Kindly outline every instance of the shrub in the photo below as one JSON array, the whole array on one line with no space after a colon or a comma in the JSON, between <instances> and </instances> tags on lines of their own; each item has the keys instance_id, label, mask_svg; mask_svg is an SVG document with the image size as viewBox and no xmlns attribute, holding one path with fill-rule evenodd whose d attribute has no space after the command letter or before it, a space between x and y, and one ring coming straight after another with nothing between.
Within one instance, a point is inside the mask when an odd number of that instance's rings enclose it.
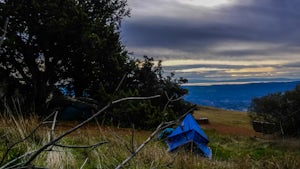
<instances>
[{"instance_id":1,"label":"shrub","mask_svg":"<svg viewBox=\"0 0 300 169\"><path fill-rule=\"evenodd\" d=\"M287 91L283 93L273 93L266 96L259 98L254 98L249 109L252 120L262 121L276 124L279 128L282 135L296 136L300 136L300 85L297 85L295 89L290 91Z\"/></svg>"}]
</instances>

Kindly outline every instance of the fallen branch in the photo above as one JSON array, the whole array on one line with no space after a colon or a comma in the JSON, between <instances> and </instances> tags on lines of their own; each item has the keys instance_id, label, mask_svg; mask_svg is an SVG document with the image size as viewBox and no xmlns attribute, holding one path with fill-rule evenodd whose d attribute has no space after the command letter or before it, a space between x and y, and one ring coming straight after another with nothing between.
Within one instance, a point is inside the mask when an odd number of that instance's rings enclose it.
<instances>
[{"instance_id":1,"label":"fallen branch","mask_svg":"<svg viewBox=\"0 0 300 169\"><path fill-rule=\"evenodd\" d=\"M45 150L50 146L53 145L60 140L66 136L70 134L83 126L94 119L94 118L98 116L107 109L114 104L116 104L124 101L133 100L139 100L154 99L160 97L160 95L154 95L156 96L142 97L129 97L123 98L113 101L109 103L96 113L87 119L76 126L67 131L51 141L39 148L24 164L24 166L28 166L39 154Z\"/></svg>"}]
</instances>

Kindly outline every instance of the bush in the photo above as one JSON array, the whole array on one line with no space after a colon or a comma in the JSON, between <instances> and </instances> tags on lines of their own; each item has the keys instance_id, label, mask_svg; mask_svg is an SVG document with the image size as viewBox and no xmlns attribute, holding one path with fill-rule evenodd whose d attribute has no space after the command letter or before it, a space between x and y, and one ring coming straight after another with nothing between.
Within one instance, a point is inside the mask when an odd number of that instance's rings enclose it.
<instances>
[{"instance_id":1,"label":"bush","mask_svg":"<svg viewBox=\"0 0 300 169\"><path fill-rule=\"evenodd\" d=\"M280 129L282 135L296 136L300 136L300 85L297 85L295 89L290 91L287 91L283 93L273 93L263 97L259 98L254 98L249 109L252 120L262 121L276 124Z\"/></svg>"}]
</instances>

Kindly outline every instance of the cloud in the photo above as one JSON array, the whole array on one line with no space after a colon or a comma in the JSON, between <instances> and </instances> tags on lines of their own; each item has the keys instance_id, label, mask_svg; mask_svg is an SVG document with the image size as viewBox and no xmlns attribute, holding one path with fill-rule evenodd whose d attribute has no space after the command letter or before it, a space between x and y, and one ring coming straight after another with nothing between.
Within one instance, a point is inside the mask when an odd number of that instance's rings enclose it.
<instances>
[{"instance_id":1,"label":"cloud","mask_svg":"<svg viewBox=\"0 0 300 169\"><path fill-rule=\"evenodd\" d=\"M132 12L132 17L125 22L123 26L123 31L126 35L125 42L128 46L139 47L147 46L153 47L176 48L184 51L203 50L208 50L213 46L221 42L233 41L246 43L247 42L251 43L255 42L280 44L299 45L300 33L298 29L300 25L300 13L295 9L299 3L295 0L284 2L280 0L266 1L255 1L245 0L247 3L236 1L229 6L211 9L197 6L192 6L168 0L141 1L137 0L132 0L133 7Z\"/></svg>"},{"instance_id":2,"label":"cloud","mask_svg":"<svg viewBox=\"0 0 300 169\"><path fill-rule=\"evenodd\" d=\"M296 0L283 1L281 0L222 0L215 5L203 4L199 4L200 1L194 1L172 0L154 0L150 1L132 0L128 0L129 4L132 9L132 17L125 20L122 29L122 40L130 52L133 52L136 57L147 55L155 58L164 60L163 64L168 71L174 71L185 77L189 77L193 79L202 75L202 80L208 80L210 75L210 80L221 79L219 80L233 79L233 77L227 73L221 72L224 67L237 69L237 65L241 69L250 71L249 67L257 68L257 66L270 66L275 69L269 74L249 73L249 76L258 77L288 78L299 79L296 74L300 72L297 67L300 62L300 31L298 31L300 24L300 1ZM241 78L245 78L247 72L234 74ZM215 71L208 71L211 75L205 74L205 68Z\"/></svg>"}]
</instances>

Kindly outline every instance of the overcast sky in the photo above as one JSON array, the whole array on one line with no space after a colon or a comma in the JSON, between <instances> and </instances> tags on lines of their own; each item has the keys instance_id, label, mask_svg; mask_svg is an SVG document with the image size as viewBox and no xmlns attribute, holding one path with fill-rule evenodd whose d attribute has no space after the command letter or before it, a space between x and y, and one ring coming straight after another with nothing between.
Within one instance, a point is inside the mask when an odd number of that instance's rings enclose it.
<instances>
[{"instance_id":1,"label":"overcast sky","mask_svg":"<svg viewBox=\"0 0 300 169\"><path fill-rule=\"evenodd\" d=\"M163 60L163 66L167 72L175 72L176 75L184 77L188 79L190 83L236 83L268 81L275 81L296 80L300 79L300 0L145 0L128 0L128 4L131 9L131 17L126 19L123 23L121 32L122 40L129 52L133 52L133 56L138 57L145 55L153 57L157 60Z\"/></svg>"}]
</instances>

